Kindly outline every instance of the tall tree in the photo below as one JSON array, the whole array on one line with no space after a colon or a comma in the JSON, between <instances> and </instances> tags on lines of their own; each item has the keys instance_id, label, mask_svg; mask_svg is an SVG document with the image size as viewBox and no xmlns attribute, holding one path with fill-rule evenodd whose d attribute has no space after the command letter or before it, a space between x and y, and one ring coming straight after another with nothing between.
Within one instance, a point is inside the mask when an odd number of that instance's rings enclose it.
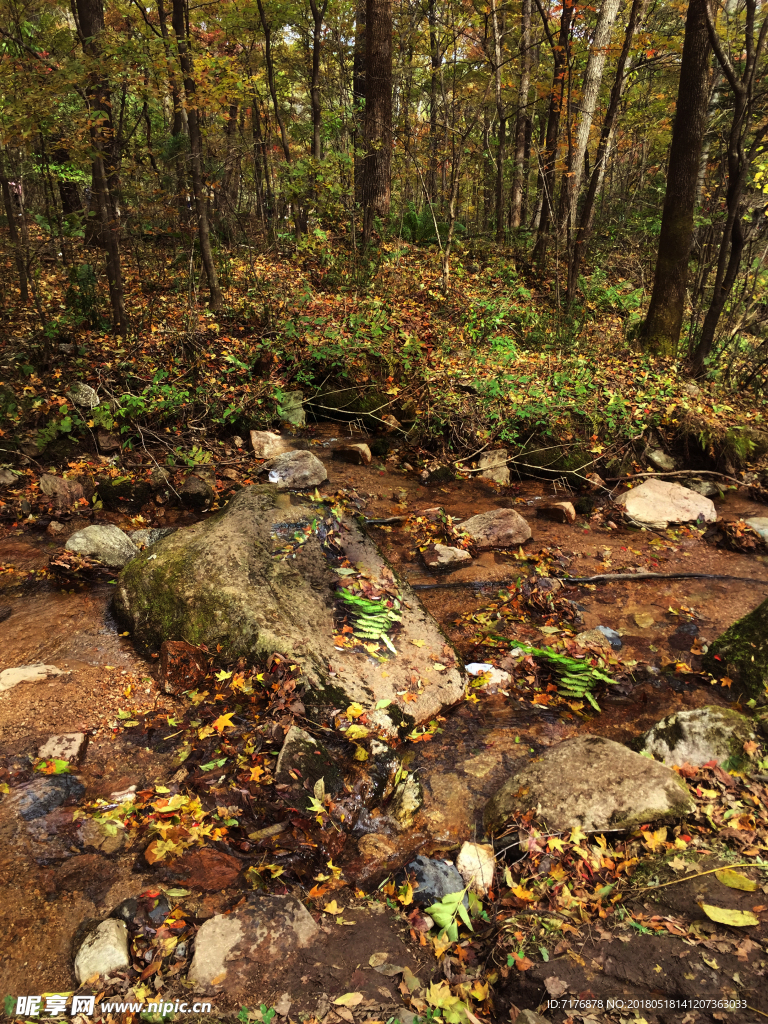
<instances>
[{"instance_id":1,"label":"tall tree","mask_svg":"<svg viewBox=\"0 0 768 1024\"><path fill-rule=\"evenodd\" d=\"M706 0L690 0L686 20L675 117L669 159L666 188L653 289L648 313L641 334L651 352L673 354L679 341L684 313L696 200L700 156L706 128L711 47L707 25Z\"/></svg>"},{"instance_id":2,"label":"tall tree","mask_svg":"<svg viewBox=\"0 0 768 1024\"><path fill-rule=\"evenodd\" d=\"M375 217L386 217L389 212L391 196L392 106L392 0L367 0L366 17L366 80L364 125L366 150L363 165L363 244L367 245L372 235Z\"/></svg>"},{"instance_id":3,"label":"tall tree","mask_svg":"<svg viewBox=\"0 0 768 1024\"><path fill-rule=\"evenodd\" d=\"M511 204L511 227L515 229L521 226L522 216L526 155L526 131L530 123L528 112L528 96L530 89L531 55L531 0L523 0L521 16L520 52L521 70L518 97L515 142L515 165Z\"/></svg>"}]
</instances>

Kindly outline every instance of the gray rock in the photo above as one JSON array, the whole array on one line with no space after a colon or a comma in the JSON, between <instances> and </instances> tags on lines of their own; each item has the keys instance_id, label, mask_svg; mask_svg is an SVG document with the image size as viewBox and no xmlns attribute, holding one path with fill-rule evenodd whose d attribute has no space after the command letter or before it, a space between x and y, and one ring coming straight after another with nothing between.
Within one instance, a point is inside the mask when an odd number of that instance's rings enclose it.
<instances>
[{"instance_id":1,"label":"gray rock","mask_svg":"<svg viewBox=\"0 0 768 1024\"><path fill-rule=\"evenodd\" d=\"M78 382L73 385L67 394L73 403L84 408L90 409L99 405L100 401L98 394L94 388L82 382Z\"/></svg>"},{"instance_id":2,"label":"gray rock","mask_svg":"<svg viewBox=\"0 0 768 1024\"><path fill-rule=\"evenodd\" d=\"M55 506L59 508L67 508L84 497L84 490L82 485L79 481L72 479L67 479L51 474L42 474L39 481L39 485L41 492L52 499Z\"/></svg>"},{"instance_id":3,"label":"gray rock","mask_svg":"<svg viewBox=\"0 0 768 1024\"><path fill-rule=\"evenodd\" d=\"M405 777L398 782L387 809L388 813L395 821L399 830L404 831L411 828L416 814L423 802L423 795L421 786L415 774L406 773Z\"/></svg>"},{"instance_id":4,"label":"gray rock","mask_svg":"<svg viewBox=\"0 0 768 1024\"><path fill-rule=\"evenodd\" d=\"M65 550L85 555L101 562L111 568L122 568L138 555L138 548L128 536L118 527L112 524L99 524L87 527L73 534L65 544Z\"/></svg>"},{"instance_id":5,"label":"gray rock","mask_svg":"<svg viewBox=\"0 0 768 1024\"><path fill-rule=\"evenodd\" d=\"M216 493L211 484L198 473L191 473L187 477L179 492L182 503L185 507L199 511L211 506L216 498Z\"/></svg>"},{"instance_id":6,"label":"gray rock","mask_svg":"<svg viewBox=\"0 0 768 1024\"><path fill-rule=\"evenodd\" d=\"M669 765L681 765L687 762L696 767L713 760L721 764L732 758L739 759L744 757L743 743L756 740L752 723L744 716L730 709L717 706L708 706L672 714L654 726L644 737L644 749L657 760Z\"/></svg>"},{"instance_id":7,"label":"gray rock","mask_svg":"<svg viewBox=\"0 0 768 1024\"><path fill-rule=\"evenodd\" d=\"M654 478L650 478L631 490L617 497L617 503L623 504L629 517L639 523L655 528L664 529L671 523L677 523L693 521L713 522L717 520L717 514L713 502L709 499L679 484Z\"/></svg>"},{"instance_id":8,"label":"gray rock","mask_svg":"<svg viewBox=\"0 0 768 1024\"><path fill-rule=\"evenodd\" d=\"M396 720L409 730L414 723L430 719L463 696L463 681L443 634L405 581L394 581L403 599L402 621L393 637L396 649L405 653L394 656L382 645L380 662L361 649L337 649L333 640L338 628L334 618L338 577L330 567L316 533L288 557L276 557L287 540L318 517L317 511L287 504L275 488L254 486L239 491L223 512L163 539L124 568L115 591L115 610L137 639L159 646L163 641L184 639L190 644L222 648L222 657L266 657L277 651L301 666L304 687L316 689L311 702L346 707L353 700L368 708L369 725L391 732ZM348 518L339 537L346 556L353 565L363 564L371 579L393 580L392 570L352 518ZM409 689L412 672L425 682L415 701L404 703L397 692ZM436 654L448 668L441 673L433 668ZM379 700L390 700L391 710L374 709ZM410 644L411 639L425 641L421 648Z\"/></svg>"},{"instance_id":9,"label":"gray rock","mask_svg":"<svg viewBox=\"0 0 768 1024\"><path fill-rule=\"evenodd\" d=\"M52 735L38 750L38 757L47 760L55 760L59 759L71 762L77 762L83 757L87 743L87 735L82 732L67 734Z\"/></svg>"},{"instance_id":10,"label":"gray rock","mask_svg":"<svg viewBox=\"0 0 768 1024\"><path fill-rule=\"evenodd\" d=\"M721 495L721 491L717 484L710 480L697 480L689 480L686 485L690 489L703 496L711 498ZM768 524L768 520L765 522Z\"/></svg>"},{"instance_id":11,"label":"gray rock","mask_svg":"<svg viewBox=\"0 0 768 1024\"><path fill-rule=\"evenodd\" d=\"M583 631L576 635L575 640L583 646L590 645L595 645L606 650L613 650L611 642L602 630L598 628Z\"/></svg>"},{"instance_id":12,"label":"gray rock","mask_svg":"<svg viewBox=\"0 0 768 1024\"><path fill-rule=\"evenodd\" d=\"M563 742L550 749L539 759L513 775L489 801L484 812L485 828L490 833L499 832L515 814L525 814L533 809L536 819L555 831L568 831L577 825L587 832L615 829L627 829L655 821L673 821L694 812L695 805L683 780L671 769L632 751L623 745L604 738L586 734Z\"/></svg>"},{"instance_id":13,"label":"gray rock","mask_svg":"<svg viewBox=\"0 0 768 1024\"><path fill-rule=\"evenodd\" d=\"M416 905L423 907L440 901L443 896L462 891L465 887L465 883L455 865L447 861L430 858L423 855L419 855L407 865L406 870L409 874L413 873L418 884L413 890L413 900ZM464 902L469 904L465 895Z\"/></svg>"},{"instance_id":14,"label":"gray rock","mask_svg":"<svg viewBox=\"0 0 768 1024\"><path fill-rule=\"evenodd\" d=\"M6 488L15 485L18 479L17 475L8 469L0 468L0 488Z\"/></svg>"},{"instance_id":15,"label":"gray rock","mask_svg":"<svg viewBox=\"0 0 768 1024\"><path fill-rule=\"evenodd\" d=\"M599 624L596 628L609 642L613 650L620 650L622 646L622 641L619 633L613 629Z\"/></svg>"},{"instance_id":16,"label":"gray rock","mask_svg":"<svg viewBox=\"0 0 768 1024\"><path fill-rule=\"evenodd\" d=\"M21 683L28 682L36 682L44 680L51 676L66 674L55 666L38 663L38 664L16 667L3 670L0 674L0 692L10 689Z\"/></svg>"},{"instance_id":17,"label":"gray rock","mask_svg":"<svg viewBox=\"0 0 768 1024\"><path fill-rule=\"evenodd\" d=\"M660 449L659 449L648 453L648 460L658 469L665 472L673 472L677 467L676 460Z\"/></svg>"},{"instance_id":18,"label":"gray rock","mask_svg":"<svg viewBox=\"0 0 768 1024\"><path fill-rule=\"evenodd\" d=\"M88 933L75 955L75 974L78 984L82 984L94 977L104 977L129 967L131 963L128 946L128 932L125 922L113 918L109 918L99 923L97 927Z\"/></svg>"},{"instance_id":19,"label":"gray rock","mask_svg":"<svg viewBox=\"0 0 768 1024\"><path fill-rule=\"evenodd\" d=\"M265 459L274 457L287 451L291 450L291 445L278 433L267 431L250 430L250 440L256 457Z\"/></svg>"},{"instance_id":20,"label":"gray rock","mask_svg":"<svg viewBox=\"0 0 768 1024\"><path fill-rule=\"evenodd\" d=\"M516 511L506 508L501 508L473 516L462 524L461 530L469 536L479 551L520 545L531 538L531 530L527 522Z\"/></svg>"},{"instance_id":21,"label":"gray rock","mask_svg":"<svg viewBox=\"0 0 768 1024\"><path fill-rule=\"evenodd\" d=\"M113 452L119 450L121 446L120 438L112 432L101 429L97 431L97 440L100 452Z\"/></svg>"},{"instance_id":22,"label":"gray rock","mask_svg":"<svg viewBox=\"0 0 768 1024\"><path fill-rule=\"evenodd\" d=\"M768 543L768 517L751 517L745 520L745 523L749 526L761 537L764 542Z\"/></svg>"},{"instance_id":23,"label":"gray rock","mask_svg":"<svg viewBox=\"0 0 768 1024\"><path fill-rule=\"evenodd\" d=\"M130 539L138 548L147 548L156 543L163 538L170 535L175 532L176 527L162 527L160 528L154 528L142 529L134 531L130 534Z\"/></svg>"},{"instance_id":24,"label":"gray rock","mask_svg":"<svg viewBox=\"0 0 768 1024\"><path fill-rule=\"evenodd\" d=\"M290 423L295 426L302 427L306 425L306 415L303 407L304 397L302 391L295 391L293 392L285 392L278 406L278 413L281 419Z\"/></svg>"},{"instance_id":25,"label":"gray rock","mask_svg":"<svg viewBox=\"0 0 768 1024\"><path fill-rule=\"evenodd\" d=\"M155 491L159 491L166 490L169 486L171 482L171 474L169 470L160 466L156 466L152 471L149 480L151 488Z\"/></svg>"},{"instance_id":26,"label":"gray rock","mask_svg":"<svg viewBox=\"0 0 768 1024\"><path fill-rule=\"evenodd\" d=\"M259 473L268 473L269 482L277 485L279 490L300 489L319 486L327 479L327 473L324 465L315 455L307 451L289 451L270 459L259 469Z\"/></svg>"},{"instance_id":27,"label":"gray rock","mask_svg":"<svg viewBox=\"0 0 768 1024\"><path fill-rule=\"evenodd\" d=\"M293 896L257 896L250 899L250 905L239 908L227 915L218 915L204 922L195 938L195 951L188 978L197 992L225 987L228 999L237 1000L241 992L247 990L253 962L268 963L276 962L297 949L305 949L315 941L320 933L318 926L302 903Z\"/></svg>"},{"instance_id":28,"label":"gray rock","mask_svg":"<svg viewBox=\"0 0 768 1024\"><path fill-rule=\"evenodd\" d=\"M78 801L85 795L85 788L79 780L72 775L65 774L54 776L39 776L15 791L14 799L20 816L26 821L31 821L41 817L68 801Z\"/></svg>"},{"instance_id":29,"label":"gray rock","mask_svg":"<svg viewBox=\"0 0 768 1024\"><path fill-rule=\"evenodd\" d=\"M473 560L471 554L463 549L437 543L428 547L420 553L426 566L434 571L450 571L471 564Z\"/></svg>"},{"instance_id":30,"label":"gray rock","mask_svg":"<svg viewBox=\"0 0 768 1024\"><path fill-rule=\"evenodd\" d=\"M484 454L478 459L478 468L483 471L478 475L482 478L490 480L500 485L505 486L509 484L510 480L510 472L507 464L508 454L506 450L495 450Z\"/></svg>"},{"instance_id":31,"label":"gray rock","mask_svg":"<svg viewBox=\"0 0 768 1024\"><path fill-rule=\"evenodd\" d=\"M306 807L314 792L316 784L321 780L324 792L332 794L338 794L343 787L343 781L337 760L332 757L324 746L304 730L296 726L291 726L287 733L277 761L275 772L275 780L280 783L294 786L298 794L296 798Z\"/></svg>"}]
</instances>

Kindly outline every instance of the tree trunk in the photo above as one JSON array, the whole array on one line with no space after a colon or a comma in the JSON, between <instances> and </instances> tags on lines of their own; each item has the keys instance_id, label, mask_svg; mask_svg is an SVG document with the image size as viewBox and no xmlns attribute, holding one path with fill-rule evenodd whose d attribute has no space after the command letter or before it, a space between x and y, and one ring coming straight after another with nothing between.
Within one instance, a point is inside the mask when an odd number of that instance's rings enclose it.
<instances>
[{"instance_id":1,"label":"tree trunk","mask_svg":"<svg viewBox=\"0 0 768 1024\"><path fill-rule=\"evenodd\" d=\"M355 36L353 60L353 111L354 193L355 206L362 209L363 201L364 126L366 87L366 0L357 0L355 11Z\"/></svg>"},{"instance_id":2,"label":"tree trunk","mask_svg":"<svg viewBox=\"0 0 768 1024\"><path fill-rule=\"evenodd\" d=\"M531 57L530 46L531 22L531 0L523 0L522 8L520 45L521 73L518 97L515 148L515 165L511 204L511 229L518 229L522 222L523 195L525 178L526 144L526 130L529 119L527 112L530 83Z\"/></svg>"},{"instance_id":3,"label":"tree trunk","mask_svg":"<svg viewBox=\"0 0 768 1024\"><path fill-rule=\"evenodd\" d=\"M29 300L29 295L25 262L22 245L16 221L16 214L9 181L7 177L4 161L4 154L0 148L0 187L2 191L5 210L8 223L9 236L14 250L17 272L19 280L20 296L22 303L27 304Z\"/></svg>"},{"instance_id":4,"label":"tree trunk","mask_svg":"<svg viewBox=\"0 0 768 1024\"><path fill-rule=\"evenodd\" d=\"M105 155L112 149L111 103L108 84L99 67L101 56L101 34L104 29L104 14L102 0L76 0L77 23L84 52L93 64L88 77L86 93L91 111L99 111L99 118L90 118L90 137L92 149L92 194L97 206L99 222L99 242L105 248L107 273L114 332L124 336L127 329L119 240L120 226L117 213L117 203L109 188L110 177L115 182L115 168L110 166Z\"/></svg>"},{"instance_id":5,"label":"tree trunk","mask_svg":"<svg viewBox=\"0 0 768 1024\"><path fill-rule=\"evenodd\" d=\"M496 241L500 243L504 242L504 162L506 138L506 121L504 104L502 98L501 71L502 58L501 35L496 0L491 0L492 22L493 27L495 96L498 122L496 171L495 192L495 211Z\"/></svg>"},{"instance_id":6,"label":"tree trunk","mask_svg":"<svg viewBox=\"0 0 768 1024\"><path fill-rule=\"evenodd\" d=\"M187 104L187 116L190 140L190 165L201 255L208 283L210 295L210 308L215 311L221 309L222 295L217 276L211 248L208 212L206 198L204 193L202 137L200 127L199 112L193 103L196 89L192 56L189 48L188 31L188 13L187 0L173 0L172 24L176 38Z\"/></svg>"},{"instance_id":7,"label":"tree trunk","mask_svg":"<svg viewBox=\"0 0 768 1024\"><path fill-rule=\"evenodd\" d=\"M392 0L367 0L366 21L366 52L365 153L363 171L363 244L367 245L371 239L375 217L386 217L389 211L391 194L392 102Z\"/></svg>"},{"instance_id":8,"label":"tree trunk","mask_svg":"<svg viewBox=\"0 0 768 1024\"><path fill-rule=\"evenodd\" d=\"M583 82L580 104L580 116L567 190L566 216L570 224L574 226L579 192L580 191L591 127L597 103L613 27L620 5L620 0L604 0L591 45Z\"/></svg>"},{"instance_id":9,"label":"tree trunk","mask_svg":"<svg viewBox=\"0 0 768 1024\"><path fill-rule=\"evenodd\" d=\"M641 332L648 349L659 354L672 354L676 350L682 326L685 304L700 158L705 131L709 86L710 45L706 15L706 0L690 0L687 14L676 111L670 151L666 190L653 289L649 309Z\"/></svg>"},{"instance_id":10,"label":"tree trunk","mask_svg":"<svg viewBox=\"0 0 768 1024\"><path fill-rule=\"evenodd\" d=\"M322 156L321 131L320 63L320 59L322 36L322 27L328 0L326 0L319 6L315 0L309 0L313 21L312 67L311 78L311 101L313 130L312 141L312 156L316 161L320 161Z\"/></svg>"},{"instance_id":11,"label":"tree trunk","mask_svg":"<svg viewBox=\"0 0 768 1024\"><path fill-rule=\"evenodd\" d=\"M442 61L442 56L437 31L436 0L429 0L427 14L429 30L430 65L429 122L429 156L427 186L427 190L430 202L435 205L436 196L438 135L437 128L438 98L439 71Z\"/></svg>"}]
</instances>

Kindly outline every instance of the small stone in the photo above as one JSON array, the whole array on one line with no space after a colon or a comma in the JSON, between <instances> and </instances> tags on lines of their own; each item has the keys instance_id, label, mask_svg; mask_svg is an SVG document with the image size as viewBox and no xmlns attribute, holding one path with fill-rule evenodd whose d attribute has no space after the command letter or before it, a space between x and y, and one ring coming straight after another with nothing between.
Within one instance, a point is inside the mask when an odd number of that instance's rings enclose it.
<instances>
[{"instance_id":1,"label":"small stone","mask_svg":"<svg viewBox=\"0 0 768 1024\"><path fill-rule=\"evenodd\" d=\"M437 543L431 545L421 552L421 556L426 566L435 571L450 571L471 564L473 560L469 552L463 549Z\"/></svg>"},{"instance_id":2,"label":"small stone","mask_svg":"<svg viewBox=\"0 0 768 1024\"><path fill-rule=\"evenodd\" d=\"M654 624L655 620L654 616L648 612L636 612L633 617L636 625L642 629L648 629Z\"/></svg>"},{"instance_id":3,"label":"small stone","mask_svg":"<svg viewBox=\"0 0 768 1024\"><path fill-rule=\"evenodd\" d=\"M594 472L586 474L586 478L589 482L592 490L603 489L606 487L605 482L599 474Z\"/></svg>"},{"instance_id":4,"label":"small stone","mask_svg":"<svg viewBox=\"0 0 768 1024\"><path fill-rule=\"evenodd\" d=\"M120 450L121 444L119 437L112 432L101 429L97 431L97 441L100 451L106 453Z\"/></svg>"},{"instance_id":5,"label":"small stone","mask_svg":"<svg viewBox=\"0 0 768 1024\"><path fill-rule=\"evenodd\" d=\"M479 551L516 546L524 543L532 537L529 525L516 511L506 508L500 508L473 516L462 524L461 531L469 536Z\"/></svg>"},{"instance_id":6,"label":"small stone","mask_svg":"<svg viewBox=\"0 0 768 1024\"><path fill-rule=\"evenodd\" d=\"M162 527L160 528L154 528L142 529L134 531L130 534L130 540L138 547L142 549L147 548L156 543L163 538L175 532L176 527Z\"/></svg>"},{"instance_id":7,"label":"small stone","mask_svg":"<svg viewBox=\"0 0 768 1024\"><path fill-rule=\"evenodd\" d=\"M460 873L454 865L447 861L430 858L423 855L419 855L405 867L409 875L414 873L417 884L413 890L413 901L418 906L423 907L439 901L446 895L459 892L465 888L465 884ZM468 903L466 895L463 902Z\"/></svg>"},{"instance_id":8,"label":"small stone","mask_svg":"<svg viewBox=\"0 0 768 1024\"><path fill-rule=\"evenodd\" d=\"M402 429L401 424L393 414L385 414L380 417L383 424L384 433L390 433Z\"/></svg>"},{"instance_id":9,"label":"small stone","mask_svg":"<svg viewBox=\"0 0 768 1024\"><path fill-rule=\"evenodd\" d=\"M130 538L117 526L110 524L99 524L87 527L73 534L65 543L65 550L85 555L94 559L111 568L121 569L139 554L139 550Z\"/></svg>"},{"instance_id":10,"label":"small stone","mask_svg":"<svg viewBox=\"0 0 768 1024\"><path fill-rule=\"evenodd\" d=\"M209 482L196 473L191 473L187 477L179 492L182 503L185 507L196 511L201 511L213 504L216 496L216 492Z\"/></svg>"},{"instance_id":11,"label":"small stone","mask_svg":"<svg viewBox=\"0 0 768 1024\"><path fill-rule=\"evenodd\" d=\"M696 767L714 760L721 764L732 758L739 759L744 757L743 744L755 740L755 732L751 721L732 709L716 706L706 706L672 714L655 725L645 736L644 749L657 760L668 765L681 765L686 762Z\"/></svg>"},{"instance_id":12,"label":"small stone","mask_svg":"<svg viewBox=\"0 0 768 1024\"><path fill-rule=\"evenodd\" d=\"M67 479L51 474L42 474L39 481L40 491L52 499L53 504L58 508L68 508L84 497L84 491L81 483L73 479Z\"/></svg>"},{"instance_id":13,"label":"small stone","mask_svg":"<svg viewBox=\"0 0 768 1024\"><path fill-rule=\"evenodd\" d=\"M0 468L0 489L15 485L18 479L17 475L8 469Z\"/></svg>"},{"instance_id":14,"label":"small stone","mask_svg":"<svg viewBox=\"0 0 768 1024\"><path fill-rule=\"evenodd\" d=\"M96 820L88 818L84 820L78 833L78 838L85 847L96 849L106 855L111 855L120 851L125 844L126 836L124 829L118 827L115 834L111 834Z\"/></svg>"},{"instance_id":15,"label":"small stone","mask_svg":"<svg viewBox=\"0 0 768 1024\"><path fill-rule=\"evenodd\" d=\"M685 382L682 389L684 393L690 397L697 397L701 395L701 389L695 384L691 382Z\"/></svg>"},{"instance_id":16,"label":"small stone","mask_svg":"<svg viewBox=\"0 0 768 1024\"><path fill-rule=\"evenodd\" d=\"M307 451L290 451L269 460L260 468L259 473L268 472L269 482L277 485L278 490L301 489L318 486L327 480L327 472L322 462L313 454Z\"/></svg>"},{"instance_id":17,"label":"small stone","mask_svg":"<svg viewBox=\"0 0 768 1024\"><path fill-rule=\"evenodd\" d=\"M39 776L15 791L15 800L20 816L26 821L31 821L44 816L56 808L68 802L75 802L84 796L85 788L77 778L68 774L53 776Z\"/></svg>"},{"instance_id":18,"label":"small stone","mask_svg":"<svg viewBox=\"0 0 768 1024\"><path fill-rule=\"evenodd\" d=\"M311 798L316 784L322 779L325 792L331 794L339 793L343 785L343 780L337 762L327 749L306 731L297 726L291 726L286 734L275 768L275 778L276 782L295 786L300 793L298 797L306 807ZM306 782L308 790L303 787Z\"/></svg>"},{"instance_id":19,"label":"small stone","mask_svg":"<svg viewBox=\"0 0 768 1024\"><path fill-rule=\"evenodd\" d=\"M232 444L237 448L242 448L244 445L244 439L236 435L232 437Z\"/></svg>"},{"instance_id":20,"label":"small stone","mask_svg":"<svg viewBox=\"0 0 768 1024\"><path fill-rule=\"evenodd\" d=\"M761 538L764 542L768 543L768 517L751 517L745 520L745 523L753 529Z\"/></svg>"},{"instance_id":21,"label":"small stone","mask_svg":"<svg viewBox=\"0 0 768 1024\"><path fill-rule=\"evenodd\" d=\"M128 931L125 922L109 917L89 933L79 948L75 957L75 974L78 984L83 984L94 976L103 977L129 967L131 962L128 947Z\"/></svg>"},{"instance_id":22,"label":"small stone","mask_svg":"<svg viewBox=\"0 0 768 1024\"><path fill-rule=\"evenodd\" d=\"M165 490L169 485L171 481L171 475L170 471L161 466L156 466L150 475L149 481L151 488L155 491Z\"/></svg>"},{"instance_id":23,"label":"small stone","mask_svg":"<svg viewBox=\"0 0 768 1024\"><path fill-rule=\"evenodd\" d=\"M303 904L293 896L257 896L251 898L248 906L238 908L230 914L215 916L204 922L195 937L195 951L188 978L195 990L218 989L225 985L228 998L238 1001L252 983L253 963L277 963L294 950L307 948L320 934L319 928Z\"/></svg>"},{"instance_id":24,"label":"small stone","mask_svg":"<svg viewBox=\"0 0 768 1024\"><path fill-rule=\"evenodd\" d=\"M364 443L351 443L338 446L333 451L333 458L361 465L370 465L372 461L372 456L371 451L368 445Z\"/></svg>"},{"instance_id":25,"label":"small stone","mask_svg":"<svg viewBox=\"0 0 768 1024\"><path fill-rule=\"evenodd\" d=\"M265 459L273 457L291 450L291 445L277 432L250 430L250 439L253 450L256 457Z\"/></svg>"},{"instance_id":26,"label":"small stone","mask_svg":"<svg viewBox=\"0 0 768 1024\"><path fill-rule=\"evenodd\" d=\"M658 469L667 472L671 472L675 470L677 465L674 459L660 449L648 453L648 460Z\"/></svg>"},{"instance_id":27,"label":"small stone","mask_svg":"<svg viewBox=\"0 0 768 1024\"><path fill-rule=\"evenodd\" d=\"M713 498L721 495L721 491L715 482L708 480L689 480L686 485L689 489L705 497Z\"/></svg>"},{"instance_id":28,"label":"small stone","mask_svg":"<svg viewBox=\"0 0 768 1024\"><path fill-rule=\"evenodd\" d=\"M38 682L46 679L51 676L56 676L70 673L64 673L54 665L36 664L6 669L0 672L0 692L10 689L21 683L28 682Z\"/></svg>"},{"instance_id":29,"label":"small stone","mask_svg":"<svg viewBox=\"0 0 768 1024\"><path fill-rule=\"evenodd\" d=\"M506 450L495 450L484 454L478 459L478 468L483 471L478 475L482 478L490 480L500 485L505 486L509 485L510 479L510 472L507 463L509 457Z\"/></svg>"},{"instance_id":30,"label":"small stone","mask_svg":"<svg viewBox=\"0 0 768 1024\"><path fill-rule=\"evenodd\" d=\"M605 634L598 629L590 629L577 634L575 638L576 642L583 646L593 645L606 650L613 650L612 646Z\"/></svg>"},{"instance_id":31,"label":"small stone","mask_svg":"<svg viewBox=\"0 0 768 1024\"><path fill-rule=\"evenodd\" d=\"M537 507L537 516L556 522L573 524L576 520L576 512L573 504L568 501L563 501Z\"/></svg>"},{"instance_id":32,"label":"small stone","mask_svg":"<svg viewBox=\"0 0 768 1024\"><path fill-rule=\"evenodd\" d=\"M677 483L651 478L640 485L617 497L617 503L624 505L627 515L638 523L655 528L666 528L668 524L693 521L713 522L717 520L717 513L711 500Z\"/></svg>"},{"instance_id":33,"label":"small stone","mask_svg":"<svg viewBox=\"0 0 768 1024\"><path fill-rule=\"evenodd\" d=\"M493 882L495 870L495 859L493 847L489 844L481 844L469 842L464 842L457 857L456 866L465 884L474 892L481 896L486 894Z\"/></svg>"},{"instance_id":34,"label":"small stone","mask_svg":"<svg viewBox=\"0 0 768 1024\"><path fill-rule=\"evenodd\" d=\"M64 532L65 528L63 524L55 520L49 523L45 531L51 536L56 536L61 533Z\"/></svg>"},{"instance_id":35,"label":"small stone","mask_svg":"<svg viewBox=\"0 0 768 1024\"><path fill-rule=\"evenodd\" d=\"M38 757L45 760L63 760L71 763L79 762L84 754L87 743L87 735L82 732L67 734L52 735L38 751Z\"/></svg>"},{"instance_id":36,"label":"small stone","mask_svg":"<svg viewBox=\"0 0 768 1024\"><path fill-rule=\"evenodd\" d=\"M88 385L80 382L73 385L67 394L73 403L84 408L90 409L99 405L100 401L98 394L95 389Z\"/></svg>"},{"instance_id":37,"label":"small stone","mask_svg":"<svg viewBox=\"0 0 768 1024\"><path fill-rule=\"evenodd\" d=\"M617 650L621 649L622 645L621 635L616 631L609 627L598 625L596 628L608 641L612 649Z\"/></svg>"},{"instance_id":38,"label":"small stone","mask_svg":"<svg viewBox=\"0 0 768 1024\"><path fill-rule=\"evenodd\" d=\"M551 1024L543 1016L529 1009L525 1009L520 1012L516 1018L515 1024Z\"/></svg>"},{"instance_id":39,"label":"small stone","mask_svg":"<svg viewBox=\"0 0 768 1024\"><path fill-rule=\"evenodd\" d=\"M422 789L417 777L411 774L406 774L405 778L401 779L397 785L387 808L388 814L395 820L398 830L403 831L411 828L416 814L423 802L423 796Z\"/></svg>"},{"instance_id":40,"label":"small stone","mask_svg":"<svg viewBox=\"0 0 768 1024\"><path fill-rule=\"evenodd\" d=\"M184 641L167 641L163 642L160 653L160 673L164 692L175 695L184 691L193 689L205 678L208 666L205 654L196 647Z\"/></svg>"},{"instance_id":41,"label":"small stone","mask_svg":"<svg viewBox=\"0 0 768 1024\"><path fill-rule=\"evenodd\" d=\"M301 391L285 392L278 405L277 411L281 419L297 427L303 427L306 423L306 415L303 407L304 397Z\"/></svg>"}]
</instances>

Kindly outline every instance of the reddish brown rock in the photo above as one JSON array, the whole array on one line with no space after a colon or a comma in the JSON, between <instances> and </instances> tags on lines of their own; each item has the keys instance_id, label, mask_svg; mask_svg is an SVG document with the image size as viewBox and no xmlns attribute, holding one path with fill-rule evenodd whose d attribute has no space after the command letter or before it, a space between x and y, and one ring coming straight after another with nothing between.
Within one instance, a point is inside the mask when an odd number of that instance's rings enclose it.
<instances>
[{"instance_id":1,"label":"reddish brown rock","mask_svg":"<svg viewBox=\"0 0 768 1024\"><path fill-rule=\"evenodd\" d=\"M542 518L548 519L555 522L566 523L574 523L576 519L576 512L572 503L568 501L563 501L541 506L537 509L537 515Z\"/></svg>"},{"instance_id":2,"label":"reddish brown rock","mask_svg":"<svg viewBox=\"0 0 768 1024\"><path fill-rule=\"evenodd\" d=\"M161 647L160 664L162 687L166 693L175 694L194 688L205 678L207 671L207 656L199 649L184 641L164 641Z\"/></svg>"},{"instance_id":3,"label":"reddish brown rock","mask_svg":"<svg viewBox=\"0 0 768 1024\"><path fill-rule=\"evenodd\" d=\"M240 873L242 865L239 860L226 852L209 847L186 851L182 856L174 860L160 863L155 866L163 880L195 889L211 892L224 889L235 884Z\"/></svg>"},{"instance_id":4,"label":"reddish brown rock","mask_svg":"<svg viewBox=\"0 0 768 1024\"><path fill-rule=\"evenodd\" d=\"M84 492L82 484L76 480L68 479L51 474L43 474L40 478L39 486L42 493L50 498L53 505L58 508L67 508L84 497Z\"/></svg>"},{"instance_id":5,"label":"reddish brown rock","mask_svg":"<svg viewBox=\"0 0 768 1024\"><path fill-rule=\"evenodd\" d=\"M369 465L372 460L372 455L369 446L364 443L349 443L338 446L333 452L333 459L339 459L361 465Z\"/></svg>"}]
</instances>

